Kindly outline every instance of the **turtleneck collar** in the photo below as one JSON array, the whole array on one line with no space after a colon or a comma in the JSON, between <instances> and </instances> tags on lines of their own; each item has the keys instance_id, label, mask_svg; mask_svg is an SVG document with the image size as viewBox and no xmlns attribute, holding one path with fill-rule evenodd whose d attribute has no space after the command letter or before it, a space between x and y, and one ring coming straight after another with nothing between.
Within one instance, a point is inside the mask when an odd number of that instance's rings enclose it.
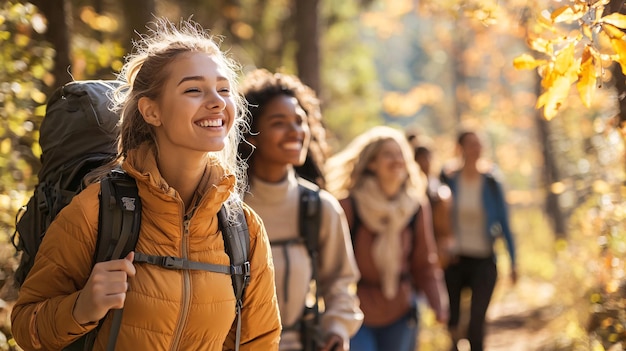
<instances>
[{"instance_id":1,"label":"turtleneck collar","mask_svg":"<svg viewBox=\"0 0 626 351\"><path fill-rule=\"evenodd\" d=\"M278 182L267 182L253 176L250 177L250 194L247 194L246 197L250 196L255 198L255 202L261 201L270 204L274 204L283 202L290 190L297 186L297 181L294 169L293 168L289 168L287 175L284 179Z\"/></svg>"}]
</instances>

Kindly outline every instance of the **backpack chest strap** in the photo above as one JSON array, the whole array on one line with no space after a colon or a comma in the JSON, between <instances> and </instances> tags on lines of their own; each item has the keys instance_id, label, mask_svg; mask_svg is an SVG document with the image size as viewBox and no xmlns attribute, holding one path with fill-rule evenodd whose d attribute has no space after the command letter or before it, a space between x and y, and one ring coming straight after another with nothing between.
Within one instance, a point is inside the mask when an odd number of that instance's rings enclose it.
<instances>
[{"instance_id":1,"label":"backpack chest strap","mask_svg":"<svg viewBox=\"0 0 626 351\"><path fill-rule=\"evenodd\" d=\"M298 237L296 238L273 240L270 241L270 245L273 247L278 246L286 246L298 244L306 244L304 238L302 237Z\"/></svg>"},{"instance_id":2,"label":"backpack chest strap","mask_svg":"<svg viewBox=\"0 0 626 351\"><path fill-rule=\"evenodd\" d=\"M231 275L244 275L248 280L250 275L250 263L247 261L242 264L237 266L233 265L223 265L206 263L188 260L183 258L168 256L161 256L149 255L137 252L135 251L134 262L139 263L146 263L162 267L167 269L184 270L197 270L213 272Z\"/></svg>"}]
</instances>

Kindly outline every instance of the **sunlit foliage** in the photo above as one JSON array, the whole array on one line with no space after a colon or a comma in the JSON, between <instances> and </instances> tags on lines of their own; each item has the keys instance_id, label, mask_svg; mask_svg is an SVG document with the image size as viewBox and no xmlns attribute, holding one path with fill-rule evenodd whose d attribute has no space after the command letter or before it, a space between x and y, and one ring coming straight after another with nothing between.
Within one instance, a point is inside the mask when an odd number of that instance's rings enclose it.
<instances>
[{"instance_id":1,"label":"sunlit foliage","mask_svg":"<svg viewBox=\"0 0 626 351\"><path fill-rule=\"evenodd\" d=\"M33 5L7 1L0 8L0 34L2 41L0 48L0 59L3 63L0 67L0 215L0 233L4 235L0 241L5 241L15 218L15 210L25 202L26 192L35 183L40 151L37 143L38 137L38 126L43 115L46 96L41 90L45 81L50 79L49 72L53 64L54 49L40 40L40 34L46 30L46 20L37 11Z\"/></svg>"},{"instance_id":2,"label":"sunlit foliage","mask_svg":"<svg viewBox=\"0 0 626 351\"><path fill-rule=\"evenodd\" d=\"M77 80L98 78L101 79L113 78L113 75L121 69L123 62L123 57L126 53L123 46L115 37L116 33L121 29L119 21L112 13L97 13L92 6L85 6L77 9L77 14L80 20L74 22L76 28L72 29L71 58L72 66L70 69L73 79Z\"/></svg>"},{"instance_id":3,"label":"sunlit foliage","mask_svg":"<svg viewBox=\"0 0 626 351\"><path fill-rule=\"evenodd\" d=\"M543 91L537 102L536 107L543 108L545 118L550 119L556 116L569 95L571 87L575 85L581 101L587 108L591 105L597 89L610 79L609 66L615 61L626 73L626 38L622 29L626 29L626 16L619 13L607 13L606 9L610 0L589 1L571 0L566 1L552 11L545 10L535 16L529 28L528 45L536 54L523 54L515 59L514 64L519 69L537 69L542 79L541 83Z\"/></svg>"},{"instance_id":4,"label":"sunlit foliage","mask_svg":"<svg viewBox=\"0 0 626 351\"><path fill-rule=\"evenodd\" d=\"M623 15L603 15L607 1L562 1L552 10L539 1L515 0L379 0L364 8L359 0L324 0L320 1L322 106L332 145L339 148L357 134L375 124L416 125L432 135L436 145L436 163L454 156L454 134L459 126L469 124L485 133L485 155L495 161L507 178L507 197L514 210L514 224L520 237L522 273L557 282L560 296L561 301L584 311L566 312L556 338L581 338L589 304L599 323L596 329L590 327L598 347L608 348L623 336L621 314L605 318L606 312L622 302L618 281L623 280L624 248L622 196L616 187L623 178L622 161L623 143L615 127L615 97L610 89L598 89L611 79L608 68L612 62L626 66L624 38L621 31L626 25ZM39 165L38 132L46 98L43 86L54 86L50 74L54 49L39 38L48 29L46 19L22 1L5 1L0 9L0 167L0 223L3 236L12 231L15 213L32 189ZM293 40L293 0L253 1L158 0L157 15L167 15L174 21L191 16L224 37L223 45L247 69L258 66L297 74L294 56L298 43ZM90 1L74 2L70 71L74 79L109 78L121 65L126 43L120 43L126 22L117 0L100 1L98 9L85 5ZM555 156L560 178L550 185L540 182L542 155L536 133L535 106L542 107L549 123L548 145ZM571 241L555 240L540 207L548 191L558 195L559 205L571 218ZM538 101L535 92L536 74L513 69L512 61L519 68L539 70L543 92ZM574 103L569 98L574 94L581 98ZM519 55L529 50L527 44L536 53ZM545 252L532 251L541 246Z\"/></svg>"}]
</instances>

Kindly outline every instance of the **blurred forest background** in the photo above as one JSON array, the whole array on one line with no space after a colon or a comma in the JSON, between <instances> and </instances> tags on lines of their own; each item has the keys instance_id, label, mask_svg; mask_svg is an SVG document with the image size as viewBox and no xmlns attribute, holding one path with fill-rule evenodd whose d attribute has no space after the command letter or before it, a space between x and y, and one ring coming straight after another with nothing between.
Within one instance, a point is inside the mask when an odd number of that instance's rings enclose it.
<instances>
[{"instance_id":1,"label":"blurred forest background","mask_svg":"<svg viewBox=\"0 0 626 351\"><path fill-rule=\"evenodd\" d=\"M156 15L176 21L191 17L223 39L222 47L241 63L243 71L258 67L297 74L320 95L332 152L338 150L360 132L382 123L425 135L433 139L435 170L455 157L455 133L464 125L480 130L487 144L485 156L497 165L505 183L520 256L520 282L514 287L503 281L498 286L491 313L492 350L513 350L511 336L496 341L500 329L513 328L524 350L614 350L626 345L624 262L626 255L624 164L624 140L621 101L625 94L623 73L608 61L595 63L592 99L581 99L566 83L550 117L536 107L538 97L551 86L534 70L516 70L514 59L537 48L529 38L537 38L537 26L546 18L568 1L528 0L231 0L0 0L0 292L0 350L15 350L8 319L15 292L10 281L17 259L11 242L17 210L30 198L39 166L38 129L44 114L46 98L55 88L71 80L113 78L136 37ZM448 344L442 327L434 325L426 310L420 338L421 350L445 350ZM620 11L624 1L569 1L573 4L600 4L605 11ZM582 28L575 19L564 26L569 35ZM501 277L508 277L507 257L500 258Z\"/></svg>"}]
</instances>

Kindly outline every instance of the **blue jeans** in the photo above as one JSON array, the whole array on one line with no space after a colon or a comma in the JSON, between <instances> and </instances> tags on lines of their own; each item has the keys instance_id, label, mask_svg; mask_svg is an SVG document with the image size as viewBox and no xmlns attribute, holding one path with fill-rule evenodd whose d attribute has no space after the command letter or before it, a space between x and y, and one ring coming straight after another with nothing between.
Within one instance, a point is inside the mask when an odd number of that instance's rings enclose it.
<instances>
[{"instance_id":1,"label":"blue jeans","mask_svg":"<svg viewBox=\"0 0 626 351\"><path fill-rule=\"evenodd\" d=\"M350 351L412 351L416 350L416 342L418 330L417 319L417 312L413 311L400 319L389 325L380 327L371 327L363 325L356 334L350 341Z\"/></svg>"}]
</instances>

